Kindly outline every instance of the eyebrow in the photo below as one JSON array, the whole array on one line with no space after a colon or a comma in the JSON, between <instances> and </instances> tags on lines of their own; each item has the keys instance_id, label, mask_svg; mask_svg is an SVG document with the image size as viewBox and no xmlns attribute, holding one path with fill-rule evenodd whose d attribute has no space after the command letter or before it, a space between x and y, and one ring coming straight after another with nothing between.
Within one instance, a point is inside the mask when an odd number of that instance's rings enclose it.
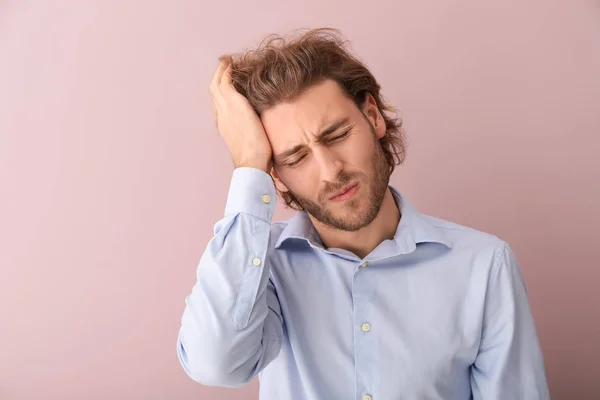
<instances>
[{"instance_id":1,"label":"eyebrow","mask_svg":"<svg viewBox=\"0 0 600 400\"><path fill-rule=\"evenodd\" d=\"M349 118L345 117L331 124L317 135L317 142L323 141L321 140L331 134L337 131L342 126L351 124ZM307 145L297 145L293 147L278 154L274 158L275 163L280 163L287 158L293 155L305 147Z\"/></svg>"}]
</instances>

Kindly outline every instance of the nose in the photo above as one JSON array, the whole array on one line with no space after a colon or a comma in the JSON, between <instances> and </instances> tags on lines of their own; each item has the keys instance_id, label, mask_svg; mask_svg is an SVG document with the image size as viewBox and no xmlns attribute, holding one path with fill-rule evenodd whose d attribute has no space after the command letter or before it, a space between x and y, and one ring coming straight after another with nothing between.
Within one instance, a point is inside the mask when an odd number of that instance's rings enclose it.
<instances>
[{"instance_id":1,"label":"nose","mask_svg":"<svg viewBox=\"0 0 600 400\"><path fill-rule=\"evenodd\" d=\"M339 155L329 149L329 148L323 146L313 150L313 155L319 167L321 180L333 183L337 182L340 174L343 169L343 163Z\"/></svg>"}]
</instances>

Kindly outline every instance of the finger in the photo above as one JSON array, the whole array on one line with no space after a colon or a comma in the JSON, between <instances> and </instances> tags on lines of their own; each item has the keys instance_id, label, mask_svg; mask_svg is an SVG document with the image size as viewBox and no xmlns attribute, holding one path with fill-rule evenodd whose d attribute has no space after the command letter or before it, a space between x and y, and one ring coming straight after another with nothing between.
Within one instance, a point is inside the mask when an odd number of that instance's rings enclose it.
<instances>
[{"instance_id":1,"label":"finger","mask_svg":"<svg viewBox=\"0 0 600 400\"><path fill-rule=\"evenodd\" d=\"M220 92L227 97L234 96L239 94L234 85L233 84L233 79L232 75L233 71L233 67L231 64L224 70L222 78L220 88Z\"/></svg>"},{"instance_id":2,"label":"finger","mask_svg":"<svg viewBox=\"0 0 600 400\"><path fill-rule=\"evenodd\" d=\"M211 92L212 93L216 92L218 90L221 80L223 73L227 67L227 64L222 61L221 61L217 67L212 79L210 86Z\"/></svg>"},{"instance_id":3,"label":"finger","mask_svg":"<svg viewBox=\"0 0 600 400\"><path fill-rule=\"evenodd\" d=\"M228 88L232 86L232 71L233 67L232 64L228 64L225 70L223 71L221 81L221 85L222 89L224 87Z\"/></svg>"}]
</instances>

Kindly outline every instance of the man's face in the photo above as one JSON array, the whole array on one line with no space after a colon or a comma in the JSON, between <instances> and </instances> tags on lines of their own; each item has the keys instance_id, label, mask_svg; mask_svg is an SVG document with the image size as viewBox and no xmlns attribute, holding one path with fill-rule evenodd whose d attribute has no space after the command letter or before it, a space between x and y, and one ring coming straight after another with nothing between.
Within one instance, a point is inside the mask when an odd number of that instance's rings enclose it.
<instances>
[{"instance_id":1,"label":"man's face","mask_svg":"<svg viewBox=\"0 0 600 400\"><path fill-rule=\"evenodd\" d=\"M274 161L274 177L280 191L290 191L305 210L317 220L328 226L345 231L355 231L371 223L377 216L387 189L390 173L379 139L385 134L385 123L372 97L368 96L361 111L352 100L347 97L337 83L329 80L312 87L292 102L280 104L262 113L261 118L273 149ZM343 190L347 193L338 196Z\"/></svg>"}]
</instances>

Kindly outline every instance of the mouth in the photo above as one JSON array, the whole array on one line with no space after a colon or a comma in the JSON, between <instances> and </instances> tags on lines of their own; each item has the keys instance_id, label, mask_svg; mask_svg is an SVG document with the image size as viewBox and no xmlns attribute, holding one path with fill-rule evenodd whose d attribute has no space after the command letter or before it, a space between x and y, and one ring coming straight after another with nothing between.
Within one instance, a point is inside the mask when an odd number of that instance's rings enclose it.
<instances>
[{"instance_id":1,"label":"mouth","mask_svg":"<svg viewBox=\"0 0 600 400\"><path fill-rule=\"evenodd\" d=\"M354 183L348 186L347 186L338 192L328 200L335 201L343 201L347 200L353 196L357 191L358 187L358 183Z\"/></svg>"}]
</instances>

